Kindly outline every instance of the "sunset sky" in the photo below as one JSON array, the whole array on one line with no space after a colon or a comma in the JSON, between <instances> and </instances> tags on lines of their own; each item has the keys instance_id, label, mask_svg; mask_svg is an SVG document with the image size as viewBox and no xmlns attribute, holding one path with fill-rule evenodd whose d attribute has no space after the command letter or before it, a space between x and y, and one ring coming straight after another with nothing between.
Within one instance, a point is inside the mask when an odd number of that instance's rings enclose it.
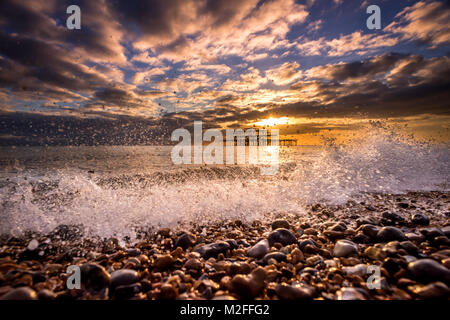
<instances>
[{"instance_id":1,"label":"sunset sky","mask_svg":"<svg viewBox=\"0 0 450 320\"><path fill-rule=\"evenodd\" d=\"M450 141L450 5L448 1L271 0L139 0L129 1L1 0L0 5L0 143L4 144L25 137L28 142L56 139L74 139L77 133L91 136L96 129L100 136L111 135L111 123L117 134L127 135L128 144L141 134L148 134L154 138L180 126L191 126L194 120L202 120L207 127L240 127L278 125L284 135L296 135L305 144L319 143L318 135L327 134L343 137L350 135L372 120L380 120L404 126L419 137L429 137ZM66 7L75 3L81 7L81 30L69 30L66 26ZM381 9L382 30L368 30L366 7L376 3Z\"/></svg>"}]
</instances>

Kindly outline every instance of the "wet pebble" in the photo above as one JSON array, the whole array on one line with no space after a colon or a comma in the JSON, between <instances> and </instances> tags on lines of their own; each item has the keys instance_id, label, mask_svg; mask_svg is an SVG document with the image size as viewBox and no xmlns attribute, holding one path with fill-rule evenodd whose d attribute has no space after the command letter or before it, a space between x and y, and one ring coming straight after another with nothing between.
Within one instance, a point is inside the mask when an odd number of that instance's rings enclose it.
<instances>
[{"instance_id":1,"label":"wet pebble","mask_svg":"<svg viewBox=\"0 0 450 320\"><path fill-rule=\"evenodd\" d=\"M253 298L257 296L261 292L264 287L264 281L266 277L266 273L264 269L258 266L250 275L243 275L239 274L233 277L233 278L230 282L229 287L230 291L236 294L242 298Z\"/></svg>"},{"instance_id":2,"label":"wet pebble","mask_svg":"<svg viewBox=\"0 0 450 320\"><path fill-rule=\"evenodd\" d=\"M154 265L155 268L160 269L165 269L173 265L175 261L175 260L172 256L172 255L167 254L165 255L158 255L155 260Z\"/></svg>"},{"instance_id":3,"label":"wet pebble","mask_svg":"<svg viewBox=\"0 0 450 320\"><path fill-rule=\"evenodd\" d=\"M268 241L270 246L271 246L275 243L280 243L283 245L289 245L297 242L296 238L290 231L286 229L281 228L271 232L268 237Z\"/></svg>"},{"instance_id":4,"label":"wet pebble","mask_svg":"<svg viewBox=\"0 0 450 320\"><path fill-rule=\"evenodd\" d=\"M403 241L407 240L407 239L403 232L399 229L395 227L390 226L386 226L379 230L377 234L377 240L380 242L388 242L397 240L399 241Z\"/></svg>"},{"instance_id":5,"label":"wet pebble","mask_svg":"<svg viewBox=\"0 0 450 320\"><path fill-rule=\"evenodd\" d=\"M340 300L367 300L368 296L366 292L363 289L350 287L345 287L340 289L337 293L337 299Z\"/></svg>"},{"instance_id":6,"label":"wet pebble","mask_svg":"<svg viewBox=\"0 0 450 320\"><path fill-rule=\"evenodd\" d=\"M372 239L376 238L377 235L380 229L380 227L370 224L365 224L361 226L360 229L365 235Z\"/></svg>"},{"instance_id":7,"label":"wet pebble","mask_svg":"<svg viewBox=\"0 0 450 320\"><path fill-rule=\"evenodd\" d=\"M268 240L265 239L260 241L247 251L248 256L258 259L261 258L266 255L269 250L270 249Z\"/></svg>"},{"instance_id":8,"label":"wet pebble","mask_svg":"<svg viewBox=\"0 0 450 320\"><path fill-rule=\"evenodd\" d=\"M290 228L290 224L285 220L275 220L272 224L271 226L273 231L274 230L281 228L288 229Z\"/></svg>"},{"instance_id":9,"label":"wet pebble","mask_svg":"<svg viewBox=\"0 0 450 320\"><path fill-rule=\"evenodd\" d=\"M311 287L306 285L288 285L284 283L282 284L277 284L275 288L275 292L280 299L287 300L295 300L312 299L314 296L315 292L314 288Z\"/></svg>"},{"instance_id":10,"label":"wet pebble","mask_svg":"<svg viewBox=\"0 0 450 320\"><path fill-rule=\"evenodd\" d=\"M335 245L333 251L333 255L336 257L344 257L352 254L357 253L358 249L357 245L351 241L347 240L339 240Z\"/></svg>"},{"instance_id":11,"label":"wet pebble","mask_svg":"<svg viewBox=\"0 0 450 320\"><path fill-rule=\"evenodd\" d=\"M394 224L404 222L404 220L402 216L397 213L393 212L383 212L382 217L384 221L389 223L390 224Z\"/></svg>"},{"instance_id":12,"label":"wet pebble","mask_svg":"<svg viewBox=\"0 0 450 320\"><path fill-rule=\"evenodd\" d=\"M433 240L435 237L444 236L445 236L444 234L440 229L436 228L424 228L426 229L421 229L420 231L425 238L429 240Z\"/></svg>"},{"instance_id":13,"label":"wet pebble","mask_svg":"<svg viewBox=\"0 0 450 320\"><path fill-rule=\"evenodd\" d=\"M415 286L409 287L410 291L415 295L421 299L431 299L444 298L448 297L449 293L449 288L444 283L440 282L435 282L424 286Z\"/></svg>"},{"instance_id":14,"label":"wet pebble","mask_svg":"<svg viewBox=\"0 0 450 320\"><path fill-rule=\"evenodd\" d=\"M342 268L345 273L351 275L357 275L362 277L363 276L367 274L367 265L363 264L359 264L354 266L350 266L344 267Z\"/></svg>"},{"instance_id":15,"label":"wet pebble","mask_svg":"<svg viewBox=\"0 0 450 320\"><path fill-rule=\"evenodd\" d=\"M195 252L199 253L204 259L208 259L212 257L217 257L220 253L224 253L230 248L230 244L228 242L224 241L220 241L218 242L209 244L199 247L195 249Z\"/></svg>"},{"instance_id":16,"label":"wet pebble","mask_svg":"<svg viewBox=\"0 0 450 320\"><path fill-rule=\"evenodd\" d=\"M193 235L189 233L184 233L178 237L175 243L175 247L180 247L184 249L185 250L190 247L194 245L196 241L196 237Z\"/></svg>"},{"instance_id":17,"label":"wet pebble","mask_svg":"<svg viewBox=\"0 0 450 320\"><path fill-rule=\"evenodd\" d=\"M450 239L450 225L448 226L446 226L441 229L445 236L449 237Z\"/></svg>"},{"instance_id":18,"label":"wet pebble","mask_svg":"<svg viewBox=\"0 0 450 320\"><path fill-rule=\"evenodd\" d=\"M36 292L32 289L28 287L20 287L12 290L0 297L0 300L37 300L37 296Z\"/></svg>"},{"instance_id":19,"label":"wet pebble","mask_svg":"<svg viewBox=\"0 0 450 320\"><path fill-rule=\"evenodd\" d=\"M279 262L287 260L286 259L286 254L285 254L281 252L271 252L267 254L266 254L263 259L263 261L266 265L268 263L270 259L274 259Z\"/></svg>"},{"instance_id":20,"label":"wet pebble","mask_svg":"<svg viewBox=\"0 0 450 320\"><path fill-rule=\"evenodd\" d=\"M133 283L128 285L123 285L115 287L114 290L113 294L114 298L119 299L127 299L132 297L136 294L142 291L142 285L139 283Z\"/></svg>"},{"instance_id":21,"label":"wet pebble","mask_svg":"<svg viewBox=\"0 0 450 320\"><path fill-rule=\"evenodd\" d=\"M97 264L92 263L88 263L82 265L80 269L81 273L81 281L85 288L94 290L99 291L104 288L109 286L111 282L111 278L108 272L101 266Z\"/></svg>"},{"instance_id":22,"label":"wet pebble","mask_svg":"<svg viewBox=\"0 0 450 320\"><path fill-rule=\"evenodd\" d=\"M52 300L56 298L56 296L54 292L50 290L46 289L42 289L44 290L40 290L37 295L39 300Z\"/></svg>"},{"instance_id":23,"label":"wet pebble","mask_svg":"<svg viewBox=\"0 0 450 320\"><path fill-rule=\"evenodd\" d=\"M445 267L436 261L431 259L421 259L416 261L415 261L408 264L408 270L411 275L416 279L423 282L442 281L446 283L446 284L450 284L450 270Z\"/></svg>"},{"instance_id":24,"label":"wet pebble","mask_svg":"<svg viewBox=\"0 0 450 320\"><path fill-rule=\"evenodd\" d=\"M131 285L138 282L139 280L138 274L139 273L134 270L128 269L120 269L122 270L118 270L111 273L111 288L114 289L117 287Z\"/></svg>"},{"instance_id":25,"label":"wet pebble","mask_svg":"<svg viewBox=\"0 0 450 320\"><path fill-rule=\"evenodd\" d=\"M418 213L414 213L416 214L413 214L411 220L413 224L418 225L424 226L425 225L429 225L430 221L430 219L426 216L422 214Z\"/></svg>"},{"instance_id":26,"label":"wet pebble","mask_svg":"<svg viewBox=\"0 0 450 320\"><path fill-rule=\"evenodd\" d=\"M198 270L202 269L203 265L203 264L200 260L195 258L190 258L192 259L188 259L184 265L185 268L187 269L191 269Z\"/></svg>"},{"instance_id":27,"label":"wet pebble","mask_svg":"<svg viewBox=\"0 0 450 320\"><path fill-rule=\"evenodd\" d=\"M138 248L130 248L132 249L127 249L126 252L129 257L136 257L140 255L141 254L141 250Z\"/></svg>"},{"instance_id":28,"label":"wet pebble","mask_svg":"<svg viewBox=\"0 0 450 320\"><path fill-rule=\"evenodd\" d=\"M158 295L158 298L162 300L175 300L178 294L177 290L170 284L169 283L165 283L160 287L160 291Z\"/></svg>"}]
</instances>

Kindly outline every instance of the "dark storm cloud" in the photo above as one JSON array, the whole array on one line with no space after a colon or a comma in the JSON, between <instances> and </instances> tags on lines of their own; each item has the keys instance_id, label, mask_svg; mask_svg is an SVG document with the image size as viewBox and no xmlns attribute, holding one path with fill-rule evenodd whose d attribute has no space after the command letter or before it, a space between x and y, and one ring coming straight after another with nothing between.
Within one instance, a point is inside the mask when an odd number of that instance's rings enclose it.
<instances>
[{"instance_id":1,"label":"dark storm cloud","mask_svg":"<svg viewBox=\"0 0 450 320\"><path fill-rule=\"evenodd\" d=\"M138 27L140 32L145 35L162 36L171 36L175 35L177 31L174 22L183 17L183 13L181 10L181 4L187 2L183 0L136 0L131 2L127 1L113 1L112 4L123 25L128 26L133 26Z\"/></svg>"},{"instance_id":2,"label":"dark storm cloud","mask_svg":"<svg viewBox=\"0 0 450 320\"><path fill-rule=\"evenodd\" d=\"M347 63L343 63L330 66L323 66L312 69L311 76L312 78L316 77L331 80L342 81L351 78L374 76L385 73L389 70L400 60L406 57L408 55L395 53L387 53L375 58L371 58L366 60Z\"/></svg>"}]
</instances>

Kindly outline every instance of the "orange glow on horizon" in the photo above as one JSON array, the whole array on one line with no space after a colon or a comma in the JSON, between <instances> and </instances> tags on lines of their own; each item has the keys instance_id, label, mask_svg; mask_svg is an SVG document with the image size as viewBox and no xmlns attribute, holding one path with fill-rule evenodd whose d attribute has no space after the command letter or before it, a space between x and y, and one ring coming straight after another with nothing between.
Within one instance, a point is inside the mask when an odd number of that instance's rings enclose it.
<instances>
[{"instance_id":1,"label":"orange glow on horizon","mask_svg":"<svg viewBox=\"0 0 450 320\"><path fill-rule=\"evenodd\" d=\"M288 117L275 118L271 117L270 118L261 120L261 121L253 123L256 125L259 126L271 126L287 124L287 123L289 119Z\"/></svg>"}]
</instances>

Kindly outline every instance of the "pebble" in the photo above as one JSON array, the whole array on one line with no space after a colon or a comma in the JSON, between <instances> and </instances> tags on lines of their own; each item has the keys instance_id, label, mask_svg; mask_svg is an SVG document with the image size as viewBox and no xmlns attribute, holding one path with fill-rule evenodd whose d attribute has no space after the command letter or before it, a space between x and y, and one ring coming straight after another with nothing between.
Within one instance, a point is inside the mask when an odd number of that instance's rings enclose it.
<instances>
[{"instance_id":1,"label":"pebble","mask_svg":"<svg viewBox=\"0 0 450 320\"><path fill-rule=\"evenodd\" d=\"M353 239L356 243L365 244L370 243L370 237L369 237L363 233L359 232L360 233L357 233Z\"/></svg>"},{"instance_id":2,"label":"pebble","mask_svg":"<svg viewBox=\"0 0 450 320\"><path fill-rule=\"evenodd\" d=\"M388 242L398 240L398 241L402 241L407 240L407 239L403 232L399 229L395 227L390 226L386 226L379 230L377 234L377 240L380 242Z\"/></svg>"},{"instance_id":3,"label":"pebble","mask_svg":"<svg viewBox=\"0 0 450 320\"><path fill-rule=\"evenodd\" d=\"M400 247L405 250L409 253L412 254L416 254L419 250L419 249L413 242L409 241L404 241L399 243Z\"/></svg>"},{"instance_id":4,"label":"pebble","mask_svg":"<svg viewBox=\"0 0 450 320\"><path fill-rule=\"evenodd\" d=\"M287 257L286 254L282 253L283 252L279 252L275 251L277 252L271 252L265 255L263 259L263 262L267 265L270 259L274 259L279 262L284 261L285 261Z\"/></svg>"},{"instance_id":5,"label":"pebble","mask_svg":"<svg viewBox=\"0 0 450 320\"><path fill-rule=\"evenodd\" d=\"M176 299L177 295L178 295L177 291L171 284L167 283L165 283L160 287L160 291L158 295L158 298L162 300L172 300Z\"/></svg>"},{"instance_id":6,"label":"pebble","mask_svg":"<svg viewBox=\"0 0 450 320\"><path fill-rule=\"evenodd\" d=\"M316 256L312 256L306 259L307 264L314 267L314 266L319 265L323 265L324 263L324 259L319 255L314 255Z\"/></svg>"},{"instance_id":7,"label":"pebble","mask_svg":"<svg viewBox=\"0 0 450 320\"><path fill-rule=\"evenodd\" d=\"M218 295L220 296L216 296L211 299L212 300L236 300L236 298L232 296L228 295Z\"/></svg>"},{"instance_id":8,"label":"pebble","mask_svg":"<svg viewBox=\"0 0 450 320\"><path fill-rule=\"evenodd\" d=\"M291 262L294 264L303 260L304 260L304 256L302 252L302 251L297 248L296 248L290 252L291 257Z\"/></svg>"},{"instance_id":9,"label":"pebble","mask_svg":"<svg viewBox=\"0 0 450 320\"><path fill-rule=\"evenodd\" d=\"M196 237L193 235L189 233L182 233L184 234L180 235L176 241L174 246L176 247L180 247L185 250L190 247L191 247L195 244L196 240Z\"/></svg>"},{"instance_id":10,"label":"pebble","mask_svg":"<svg viewBox=\"0 0 450 320\"><path fill-rule=\"evenodd\" d=\"M120 269L122 270L118 270L111 273L111 288L114 289L117 287L122 286L126 286L131 285L138 282L139 281L138 272L134 270L128 269Z\"/></svg>"},{"instance_id":11,"label":"pebble","mask_svg":"<svg viewBox=\"0 0 450 320\"><path fill-rule=\"evenodd\" d=\"M154 265L155 268L161 269L165 269L173 265L175 261L175 259L169 254L165 255L158 255L155 260Z\"/></svg>"},{"instance_id":12,"label":"pebble","mask_svg":"<svg viewBox=\"0 0 450 320\"><path fill-rule=\"evenodd\" d=\"M247 251L248 256L258 259L259 259L265 256L269 250L270 248L268 240L265 239L260 241Z\"/></svg>"},{"instance_id":13,"label":"pebble","mask_svg":"<svg viewBox=\"0 0 450 320\"><path fill-rule=\"evenodd\" d=\"M422 197L414 195L407 210L400 210L401 216L387 211L380 220L378 213L392 208L390 196L374 195L374 213L366 212L367 202L350 202L342 207L317 206L320 215L306 218L298 216L292 226L288 223L295 215L280 216L276 221L248 223L240 221L186 226L191 231L178 232L174 229L162 229L155 235L152 230L143 229L135 245L125 238L86 239L67 237L64 228L49 234L34 234L20 238L0 236L0 299L12 298L32 292L32 298L42 300L110 299L250 299L368 299L449 299L450 275L450 227L445 212L448 195L436 196L441 193L429 193ZM82 290L66 290L67 265L80 265L82 270ZM381 289L367 290L367 280L373 273L367 273L369 266L381 266L381 278L371 284L381 285ZM422 222L424 214L418 212L435 213L428 223ZM411 215L408 221L404 220L407 214ZM393 201L403 201L404 197Z\"/></svg>"},{"instance_id":14,"label":"pebble","mask_svg":"<svg viewBox=\"0 0 450 320\"><path fill-rule=\"evenodd\" d=\"M44 290L40 290L37 295L39 300L52 300L56 298L56 296L54 292L50 290L46 289L42 289Z\"/></svg>"},{"instance_id":15,"label":"pebble","mask_svg":"<svg viewBox=\"0 0 450 320\"><path fill-rule=\"evenodd\" d=\"M448 226L446 226L441 229L445 236L449 237L450 239L450 225Z\"/></svg>"},{"instance_id":16,"label":"pebble","mask_svg":"<svg viewBox=\"0 0 450 320\"><path fill-rule=\"evenodd\" d=\"M402 256L407 263L413 262L419 260L415 257L410 255L405 255L403 256Z\"/></svg>"},{"instance_id":17,"label":"pebble","mask_svg":"<svg viewBox=\"0 0 450 320\"><path fill-rule=\"evenodd\" d=\"M288 285L283 283L281 284L277 284L275 288L275 292L280 299L287 300L296 300L311 299L315 296L315 291L312 287L305 285Z\"/></svg>"},{"instance_id":18,"label":"pebble","mask_svg":"<svg viewBox=\"0 0 450 320\"><path fill-rule=\"evenodd\" d=\"M413 224L418 225L424 226L425 225L429 225L430 221L430 219L426 216L422 214L418 213L414 213L416 214L413 214L411 220Z\"/></svg>"},{"instance_id":19,"label":"pebble","mask_svg":"<svg viewBox=\"0 0 450 320\"><path fill-rule=\"evenodd\" d=\"M334 240L344 238L345 236L344 232L339 231L327 230L322 233L331 240L333 241Z\"/></svg>"},{"instance_id":20,"label":"pebble","mask_svg":"<svg viewBox=\"0 0 450 320\"><path fill-rule=\"evenodd\" d=\"M297 243L297 239L296 238L290 231L286 229L281 228L271 232L268 237L268 241L270 246L271 246L275 243L280 243L285 246L288 245L292 244Z\"/></svg>"},{"instance_id":21,"label":"pebble","mask_svg":"<svg viewBox=\"0 0 450 320\"><path fill-rule=\"evenodd\" d=\"M224 253L230 248L230 244L228 242L224 241L220 241L218 242L209 244L199 247L195 249L195 252L197 252L206 260L212 257L216 257L221 253L225 254Z\"/></svg>"},{"instance_id":22,"label":"pebble","mask_svg":"<svg viewBox=\"0 0 450 320\"><path fill-rule=\"evenodd\" d=\"M20 287L12 290L0 297L0 300L37 300L38 298L36 292L32 289L28 287Z\"/></svg>"},{"instance_id":23,"label":"pebble","mask_svg":"<svg viewBox=\"0 0 450 320\"><path fill-rule=\"evenodd\" d=\"M271 226L273 231L274 230L281 228L288 229L290 228L290 224L285 220L275 220L272 224Z\"/></svg>"},{"instance_id":24,"label":"pebble","mask_svg":"<svg viewBox=\"0 0 450 320\"><path fill-rule=\"evenodd\" d=\"M245 275L239 274L234 276L229 285L230 287L230 291L238 295L242 298L252 298L256 296L261 292L264 287L264 281L266 277L266 273L264 269L258 266L250 275Z\"/></svg>"},{"instance_id":25,"label":"pebble","mask_svg":"<svg viewBox=\"0 0 450 320\"><path fill-rule=\"evenodd\" d=\"M449 269L450 269L450 258L447 258L442 260L442 264Z\"/></svg>"},{"instance_id":26,"label":"pebble","mask_svg":"<svg viewBox=\"0 0 450 320\"><path fill-rule=\"evenodd\" d=\"M411 241L417 242L421 242L426 238L423 235L412 232L409 232L404 235Z\"/></svg>"},{"instance_id":27,"label":"pebble","mask_svg":"<svg viewBox=\"0 0 450 320\"><path fill-rule=\"evenodd\" d=\"M449 288L444 283L440 282L435 282L424 286L414 286L409 288L412 293L422 299L434 299L448 297L449 293Z\"/></svg>"},{"instance_id":28,"label":"pebble","mask_svg":"<svg viewBox=\"0 0 450 320\"><path fill-rule=\"evenodd\" d=\"M412 279L417 279L424 282L441 281L447 284L450 284L450 270L434 260L430 259L421 259L416 261L415 261L408 264L408 270L410 274L415 278Z\"/></svg>"},{"instance_id":29,"label":"pebble","mask_svg":"<svg viewBox=\"0 0 450 320\"><path fill-rule=\"evenodd\" d=\"M339 240L335 245L333 251L333 255L336 257L344 257L352 254L357 253L358 249L357 245L351 241L347 240Z\"/></svg>"},{"instance_id":30,"label":"pebble","mask_svg":"<svg viewBox=\"0 0 450 320\"><path fill-rule=\"evenodd\" d=\"M334 231L343 232L347 229L347 225L345 223L341 222L337 223L330 227L329 230Z\"/></svg>"},{"instance_id":31,"label":"pebble","mask_svg":"<svg viewBox=\"0 0 450 320\"><path fill-rule=\"evenodd\" d=\"M360 228L363 233L367 236L372 239L376 237L380 229L379 227L371 224L365 224L360 227Z\"/></svg>"},{"instance_id":32,"label":"pebble","mask_svg":"<svg viewBox=\"0 0 450 320\"><path fill-rule=\"evenodd\" d=\"M97 264L92 263L88 263L82 265L80 269L81 273L81 281L85 288L94 290L99 291L104 288L109 286L111 282L111 278L108 272L101 266Z\"/></svg>"},{"instance_id":33,"label":"pebble","mask_svg":"<svg viewBox=\"0 0 450 320\"><path fill-rule=\"evenodd\" d=\"M141 255L141 250L137 248L130 248L132 249L127 249L126 252L129 257L136 257L140 255Z\"/></svg>"},{"instance_id":34,"label":"pebble","mask_svg":"<svg viewBox=\"0 0 450 320\"><path fill-rule=\"evenodd\" d=\"M399 204L398 202L398 206L401 208L406 209L409 207L409 204L404 202L400 202Z\"/></svg>"},{"instance_id":35,"label":"pebble","mask_svg":"<svg viewBox=\"0 0 450 320\"><path fill-rule=\"evenodd\" d=\"M188 259L184 265L184 266L186 269L190 269L199 270L203 268L203 264L199 259L193 258L189 258L191 259Z\"/></svg>"},{"instance_id":36,"label":"pebble","mask_svg":"<svg viewBox=\"0 0 450 320\"><path fill-rule=\"evenodd\" d=\"M127 299L132 297L136 294L142 291L142 285L139 283L133 283L128 285L123 285L115 287L114 290L113 294L114 298L119 299Z\"/></svg>"},{"instance_id":37,"label":"pebble","mask_svg":"<svg viewBox=\"0 0 450 320\"><path fill-rule=\"evenodd\" d=\"M373 260L383 260L387 256L386 252L381 249L381 248L373 246L369 246L371 247L366 248L363 254Z\"/></svg>"},{"instance_id":38,"label":"pebble","mask_svg":"<svg viewBox=\"0 0 450 320\"><path fill-rule=\"evenodd\" d=\"M398 214L399 213L391 212L384 212L382 215L382 217L386 220L387 220L392 223L400 223L404 221L403 217Z\"/></svg>"},{"instance_id":39,"label":"pebble","mask_svg":"<svg viewBox=\"0 0 450 320\"><path fill-rule=\"evenodd\" d=\"M318 249L319 245L313 240L311 239L307 239L302 241L299 243L299 249L303 251L304 251L304 248L308 245L310 245Z\"/></svg>"},{"instance_id":40,"label":"pebble","mask_svg":"<svg viewBox=\"0 0 450 320\"><path fill-rule=\"evenodd\" d=\"M367 300L367 294L363 289L350 287L345 287L340 289L337 293L337 299L340 300Z\"/></svg>"},{"instance_id":41,"label":"pebble","mask_svg":"<svg viewBox=\"0 0 450 320\"><path fill-rule=\"evenodd\" d=\"M367 265L363 264L356 264L358 265L343 267L342 269L346 274L353 275L357 275L362 277L366 275L367 273Z\"/></svg>"},{"instance_id":42,"label":"pebble","mask_svg":"<svg viewBox=\"0 0 450 320\"><path fill-rule=\"evenodd\" d=\"M420 231L425 238L429 240L433 240L436 237L441 236L445 236L443 232L440 229L436 228L424 228L426 229L421 229Z\"/></svg>"}]
</instances>

